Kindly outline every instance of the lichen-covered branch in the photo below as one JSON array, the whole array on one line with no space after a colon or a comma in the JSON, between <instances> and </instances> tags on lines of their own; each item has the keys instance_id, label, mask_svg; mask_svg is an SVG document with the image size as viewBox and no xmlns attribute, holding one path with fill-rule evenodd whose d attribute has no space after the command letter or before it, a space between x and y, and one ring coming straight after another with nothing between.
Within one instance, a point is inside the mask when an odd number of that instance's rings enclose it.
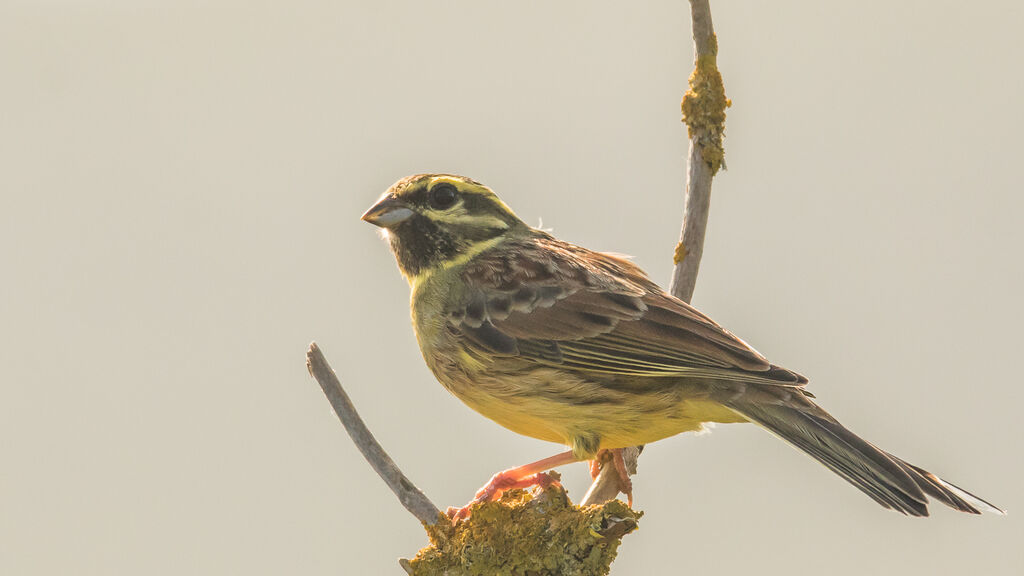
<instances>
[{"instance_id":1,"label":"lichen-covered branch","mask_svg":"<svg viewBox=\"0 0 1024 576\"><path fill-rule=\"evenodd\" d=\"M641 513L633 511L620 501L610 501L601 506L581 508L572 505L561 486L550 486L535 496L522 490L509 490L498 501L485 503L475 506L469 518L456 524L440 523L426 527L431 543L411 561L399 561L407 573L419 576L443 576L498 574L543 574L571 576L595 576L607 574L622 537L636 529Z\"/></svg>"},{"instance_id":2,"label":"lichen-covered branch","mask_svg":"<svg viewBox=\"0 0 1024 576\"><path fill-rule=\"evenodd\" d=\"M695 285L701 257L710 204L711 181L716 172L725 166L722 140L724 132L725 110L731 103L726 97L721 75L717 67L717 39L715 35L708 0L690 0L692 29L695 51L695 68L689 79L689 88L682 101L683 120L687 125L689 140L688 168L681 235L674 252L674 267L670 288L673 295L687 302L691 300ZM620 491L618 477L612 466L603 466L581 505L600 503L615 498ZM628 470L633 475L641 446L624 451Z\"/></svg>"},{"instance_id":3,"label":"lichen-covered branch","mask_svg":"<svg viewBox=\"0 0 1024 576\"><path fill-rule=\"evenodd\" d=\"M687 125L691 145L695 145L703 161L710 169L712 177L724 164L724 151L722 142L724 131L725 111L731 104L725 94L722 78L717 66L717 39L714 33L707 0L691 2L694 32L695 54L695 68L689 79L689 88L681 102L683 120Z\"/></svg>"},{"instance_id":4,"label":"lichen-covered branch","mask_svg":"<svg viewBox=\"0 0 1024 576\"><path fill-rule=\"evenodd\" d=\"M447 519L440 511L403 473L375 439L360 417L333 370L326 360L318 345L314 342L310 345L307 355L307 367L311 375L317 380L337 415L359 450L396 496L405 508L423 523L429 526L438 522L439 518Z\"/></svg>"},{"instance_id":5,"label":"lichen-covered branch","mask_svg":"<svg viewBox=\"0 0 1024 576\"><path fill-rule=\"evenodd\" d=\"M708 0L690 0L695 53L695 68L689 79L689 88L682 101L683 120L687 125L689 140L688 169L681 236L674 255L675 266L670 287L671 294L687 302L691 300L701 259L709 209L712 178L724 164L723 134L726 108L732 103L726 98L721 75L717 67L718 44L713 27Z\"/></svg>"}]
</instances>

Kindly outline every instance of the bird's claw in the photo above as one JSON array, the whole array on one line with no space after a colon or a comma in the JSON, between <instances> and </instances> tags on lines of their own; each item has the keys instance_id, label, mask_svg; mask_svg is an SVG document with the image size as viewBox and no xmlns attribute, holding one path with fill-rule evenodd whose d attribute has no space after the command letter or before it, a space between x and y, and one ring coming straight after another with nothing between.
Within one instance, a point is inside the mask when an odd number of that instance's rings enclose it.
<instances>
[{"instance_id":1,"label":"bird's claw","mask_svg":"<svg viewBox=\"0 0 1024 576\"><path fill-rule=\"evenodd\" d=\"M477 504L496 500L507 490L537 486L543 489L552 486L561 486L559 481L560 477L556 472L541 472L521 478L517 478L511 473L515 470L509 470L494 475L489 482L476 493L474 499L461 508L450 507L445 511L446 515L452 519L453 524L470 516L472 507Z\"/></svg>"}]
</instances>

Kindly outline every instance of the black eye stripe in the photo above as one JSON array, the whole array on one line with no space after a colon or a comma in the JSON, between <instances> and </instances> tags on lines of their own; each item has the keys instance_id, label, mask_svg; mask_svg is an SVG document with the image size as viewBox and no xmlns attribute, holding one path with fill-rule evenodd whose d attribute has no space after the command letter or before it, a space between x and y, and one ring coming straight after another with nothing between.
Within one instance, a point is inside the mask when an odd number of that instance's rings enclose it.
<instances>
[{"instance_id":1,"label":"black eye stripe","mask_svg":"<svg viewBox=\"0 0 1024 576\"><path fill-rule=\"evenodd\" d=\"M458 198L458 193L454 185L446 182L441 182L429 190L427 200L431 208L442 210L449 208L455 204Z\"/></svg>"}]
</instances>

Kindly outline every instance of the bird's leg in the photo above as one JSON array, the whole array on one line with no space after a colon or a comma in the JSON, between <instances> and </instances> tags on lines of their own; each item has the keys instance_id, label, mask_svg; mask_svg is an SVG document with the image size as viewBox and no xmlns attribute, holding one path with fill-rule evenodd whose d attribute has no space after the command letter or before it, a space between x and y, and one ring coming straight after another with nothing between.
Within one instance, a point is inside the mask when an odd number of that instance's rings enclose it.
<instances>
[{"instance_id":1,"label":"bird's leg","mask_svg":"<svg viewBox=\"0 0 1024 576\"><path fill-rule=\"evenodd\" d=\"M506 490L537 485L544 487L552 485L559 485L557 479L543 472L548 469L574 462L579 460L571 450L563 453L528 464L500 472L494 475L489 482L480 489L470 503L461 508L449 507L446 513L452 518L453 522L469 516L471 507L477 503L495 500Z\"/></svg>"},{"instance_id":2,"label":"bird's leg","mask_svg":"<svg viewBox=\"0 0 1024 576\"><path fill-rule=\"evenodd\" d=\"M596 480L606 459L611 457L611 451L607 449L601 449L596 453L594 457L589 463L590 472L592 480Z\"/></svg>"},{"instance_id":3,"label":"bird's leg","mask_svg":"<svg viewBox=\"0 0 1024 576\"><path fill-rule=\"evenodd\" d=\"M601 470L604 461L610 458L617 472L619 484L619 491L627 496L629 506L632 507L632 483L625 465L622 448L615 449L602 449L598 451L590 462L590 471L592 478L596 480Z\"/></svg>"},{"instance_id":4,"label":"bird's leg","mask_svg":"<svg viewBox=\"0 0 1024 576\"><path fill-rule=\"evenodd\" d=\"M619 490L628 497L628 505L631 509L633 504L632 487L632 483L625 465L622 448L611 449L613 462L619 477Z\"/></svg>"}]
</instances>

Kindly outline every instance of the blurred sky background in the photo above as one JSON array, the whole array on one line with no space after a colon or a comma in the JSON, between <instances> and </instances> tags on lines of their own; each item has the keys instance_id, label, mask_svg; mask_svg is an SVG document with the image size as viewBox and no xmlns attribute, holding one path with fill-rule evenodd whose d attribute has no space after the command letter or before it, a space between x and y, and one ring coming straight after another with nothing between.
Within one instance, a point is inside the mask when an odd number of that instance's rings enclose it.
<instances>
[{"instance_id":1,"label":"blurred sky background","mask_svg":"<svg viewBox=\"0 0 1024 576\"><path fill-rule=\"evenodd\" d=\"M667 283L681 219L686 140L678 106L692 65L688 2L549 2L0 0L0 574L398 574L397 557L414 555L426 536L356 451L303 364L306 346L318 340L371 429L403 469L441 507L463 504L496 471L555 453L562 448L508 432L465 407L436 383L422 362L409 324L408 290L378 233L358 217L394 180L419 171L457 172L489 184L523 219L590 248L630 254L660 282ZM1010 517L970 517L935 505L933 519L911 519L883 509L823 467L754 426L719 426L710 436L678 436L647 447L635 483L642 529L626 538L613 574L1024 574L1021 423L1022 211L1024 8L1019 2L713 2L727 95L727 171L716 177L707 245L693 303L778 363L807 375L820 402L857 434L1010 510ZM584 464L562 469L571 496L579 500L589 483Z\"/></svg>"}]
</instances>

